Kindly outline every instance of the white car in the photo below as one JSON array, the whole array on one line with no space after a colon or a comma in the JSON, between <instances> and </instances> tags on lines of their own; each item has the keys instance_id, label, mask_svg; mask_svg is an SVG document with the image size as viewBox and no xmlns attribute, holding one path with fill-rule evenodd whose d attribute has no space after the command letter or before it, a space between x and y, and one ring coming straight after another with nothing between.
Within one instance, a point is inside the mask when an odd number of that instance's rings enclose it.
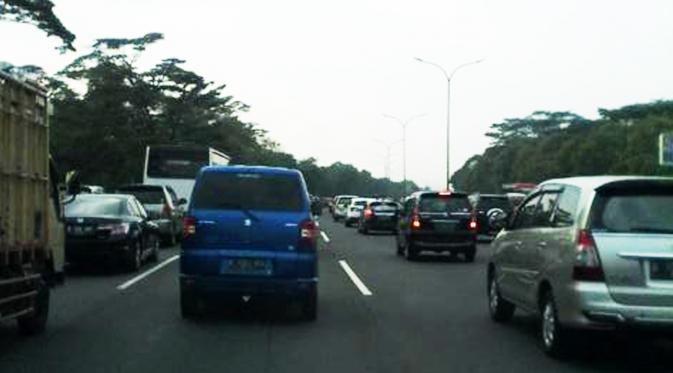
<instances>
[{"instance_id":1,"label":"white car","mask_svg":"<svg viewBox=\"0 0 673 373\"><path fill-rule=\"evenodd\" d=\"M336 222L340 220L345 218L346 216L347 209L350 204L352 199L358 197L354 195L339 195L335 197L334 201L333 220Z\"/></svg>"},{"instance_id":2,"label":"white car","mask_svg":"<svg viewBox=\"0 0 673 373\"><path fill-rule=\"evenodd\" d=\"M369 202L376 201L376 198L353 198L347 208L345 217L344 221L346 227L350 227L355 223L359 221L361 212Z\"/></svg>"}]
</instances>

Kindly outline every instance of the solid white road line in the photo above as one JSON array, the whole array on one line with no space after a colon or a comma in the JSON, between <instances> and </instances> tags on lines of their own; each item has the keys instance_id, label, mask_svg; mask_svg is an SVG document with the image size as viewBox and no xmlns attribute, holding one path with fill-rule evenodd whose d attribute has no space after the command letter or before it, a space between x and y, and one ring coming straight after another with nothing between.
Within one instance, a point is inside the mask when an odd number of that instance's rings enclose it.
<instances>
[{"instance_id":1,"label":"solid white road line","mask_svg":"<svg viewBox=\"0 0 673 373\"><path fill-rule=\"evenodd\" d=\"M354 284L364 296L370 296L373 294L366 286L357 275L351 268L345 260L339 260L339 264L349 277Z\"/></svg>"},{"instance_id":2,"label":"solid white road line","mask_svg":"<svg viewBox=\"0 0 673 373\"><path fill-rule=\"evenodd\" d=\"M329 243L330 241L330 239L324 231L321 231L320 233L325 243Z\"/></svg>"},{"instance_id":3,"label":"solid white road line","mask_svg":"<svg viewBox=\"0 0 673 373\"><path fill-rule=\"evenodd\" d=\"M130 287L148 276L153 273L164 267L179 258L179 255L175 255L168 258L162 262L158 264L152 268L129 280L118 286L117 285L117 289L122 291Z\"/></svg>"}]
</instances>

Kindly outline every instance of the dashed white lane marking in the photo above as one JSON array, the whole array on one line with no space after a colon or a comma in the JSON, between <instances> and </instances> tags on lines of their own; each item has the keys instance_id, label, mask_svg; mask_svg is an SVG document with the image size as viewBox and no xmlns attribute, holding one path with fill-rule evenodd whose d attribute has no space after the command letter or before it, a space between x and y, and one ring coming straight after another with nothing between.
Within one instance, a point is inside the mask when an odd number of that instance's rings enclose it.
<instances>
[{"instance_id":1,"label":"dashed white lane marking","mask_svg":"<svg viewBox=\"0 0 673 373\"><path fill-rule=\"evenodd\" d=\"M325 243L329 243L330 241L330 239L324 231L321 231L320 233Z\"/></svg>"},{"instance_id":2,"label":"dashed white lane marking","mask_svg":"<svg viewBox=\"0 0 673 373\"><path fill-rule=\"evenodd\" d=\"M361 280L358 276L352 269L345 260L338 260L341 267L361 293L365 296L369 296L374 295Z\"/></svg>"},{"instance_id":3,"label":"dashed white lane marking","mask_svg":"<svg viewBox=\"0 0 673 373\"><path fill-rule=\"evenodd\" d=\"M150 269L131 279L117 286L117 290L122 291L130 287L136 283L140 281L179 258L179 255L175 255L168 258Z\"/></svg>"}]
</instances>

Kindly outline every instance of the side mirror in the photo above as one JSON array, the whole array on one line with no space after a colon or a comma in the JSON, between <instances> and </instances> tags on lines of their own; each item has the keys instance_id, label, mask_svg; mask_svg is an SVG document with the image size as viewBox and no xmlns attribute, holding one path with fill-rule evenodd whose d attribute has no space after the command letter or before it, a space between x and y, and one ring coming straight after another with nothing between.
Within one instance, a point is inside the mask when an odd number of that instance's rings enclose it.
<instances>
[{"instance_id":1,"label":"side mirror","mask_svg":"<svg viewBox=\"0 0 673 373\"><path fill-rule=\"evenodd\" d=\"M184 198L180 198L179 200L178 198L177 205L180 206L187 204L187 200Z\"/></svg>"},{"instance_id":2,"label":"side mirror","mask_svg":"<svg viewBox=\"0 0 673 373\"><path fill-rule=\"evenodd\" d=\"M487 211L487 217L488 223L491 228L495 230L501 230L507 226L508 218L508 214L504 211L500 209L495 208Z\"/></svg>"},{"instance_id":3,"label":"side mirror","mask_svg":"<svg viewBox=\"0 0 673 373\"><path fill-rule=\"evenodd\" d=\"M66 190L67 194L72 195L76 195L82 192L82 187L79 172L75 170L71 170L66 173L65 184L66 182Z\"/></svg>"}]
</instances>

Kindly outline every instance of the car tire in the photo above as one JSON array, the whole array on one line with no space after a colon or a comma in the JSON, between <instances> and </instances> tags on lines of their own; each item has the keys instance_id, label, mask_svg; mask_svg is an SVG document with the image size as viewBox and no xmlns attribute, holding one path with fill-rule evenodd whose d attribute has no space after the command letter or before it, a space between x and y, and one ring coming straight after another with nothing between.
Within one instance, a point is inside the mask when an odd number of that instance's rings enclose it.
<instances>
[{"instance_id":1,"label":"car tire","mask_svg":"<svg viewBox=\"0 0 673 373\"><path fill-rule=\"evenodd\" d=\"M476 246L473 246L468 249L464 252L465 260L466 262L471 263L475 261L476 253Z\"/></svg>"},{"instance_id":2,"label":"car tire","mask_svg":"<svg viewBox=\"0 0 673 373\"><path fill-rule=\"evenodd\" d=\"M568 331L563 328L558 319L558 313L554 297L551 290L547 290L543 294L540 300L540 311L541 311L539 336L543 350L548 356L558 358L566 356L572 343Z\"/></svg>"},{"instance_id":3,"label":"car tire","mask_svg":"<svg viewBox=\"0 0 673 373\"><path fill-rule=\"evenodd\" d=\"M42 280L39 280L36 297L35 295L34 311L29 314L18 318L17 323L20 333L24 335L36 335L42 333L46 328L47 320L48 320L50 296L50 290L46 283Z\"/></svg>"},{"instance_id":4,"label":"car tire","mask_svg":"<svg viewBox=\"0 0 673 373\"><path fill-rule=\"evenodd\" d=\"M126 267L129 272L135 272L139 270L142 264L142 252L141 247L139 241L134 241L128 252L127 252L125 257Z\"/></svg>"},{"instance_id":5,"label":"car tire","mask_svg":"<svg viewBox=\"0 0 673 373\"><path fill-rule=\"evenodd\" d=\"M199 300L197 295L192 292L194 291L181 288L180 291L180 305L181 317L184 319L192 319L197 317L200 315Z\"/></svg>"},{"instance_id":6,"label":"car tire","mask_svg":"<svg viewBox=\"0 0 673 373\"><path fill-rule=\"evenodd\" d=\"M313 288L309 295L308 294L302 303L302 318L306 321L314 321L317 319L318 305L318 293L316 288Z\"/></svg>"},{"instance_id":7,"label":"car tire","mask_svg":"<svg viewBox=\"0 0 673 373\"><path fill-rule=\"evenodd\" d=\"M368 227L365 225L364 224L360 224L362 233L365 235L368 235L369 233Z\"/></svg>"},{"instance_id":8,"label":"car tire","mask_svg":"<svg viewBox=\"0 0 673 373\"><path fill-rule=\"evenodd\" d=\"M405 243L404 248L404 255L407 261L414 261L418 259L419 252L418 251L414 246L414 245L407 240Z\"/></svg>"},{"instance_id":9,"label":"car tire","mask_svg":"<svg viewBox=\"0 0 673 373\"><path fill-rule=\"evenodd\" d=\"M489 311L491 319L496 322L501 323L511 320L515 312L516 308L514 304L501 297L495 274L491 273L489 276L487 290L489 305Z\"/></svg>"},{"instance_id":10,"label":"car tire","mask_svg":"<svg viewBox=\"0 0 673 373\"><path fill-rule=\"evenodd\" d=\"M154 263L158 262L159 258L159 253L160 245L159 238L155 236L151 236L150 240L149 245L151 249L151 253L149 257L149 261L153 263Z\"/></svg>"},{"instance_id":11,"label":"car tire","mask_svg":"<svg viewBox=\"0 0 673 373\"><path fill-rule=\"evenodd\" d=\"M395 241L396 245L396 252L397 256L403 256L404 254L404 249L402 245L401 245L399 241L399 237L396 233Z\"/></svg>"}]
</instances>

